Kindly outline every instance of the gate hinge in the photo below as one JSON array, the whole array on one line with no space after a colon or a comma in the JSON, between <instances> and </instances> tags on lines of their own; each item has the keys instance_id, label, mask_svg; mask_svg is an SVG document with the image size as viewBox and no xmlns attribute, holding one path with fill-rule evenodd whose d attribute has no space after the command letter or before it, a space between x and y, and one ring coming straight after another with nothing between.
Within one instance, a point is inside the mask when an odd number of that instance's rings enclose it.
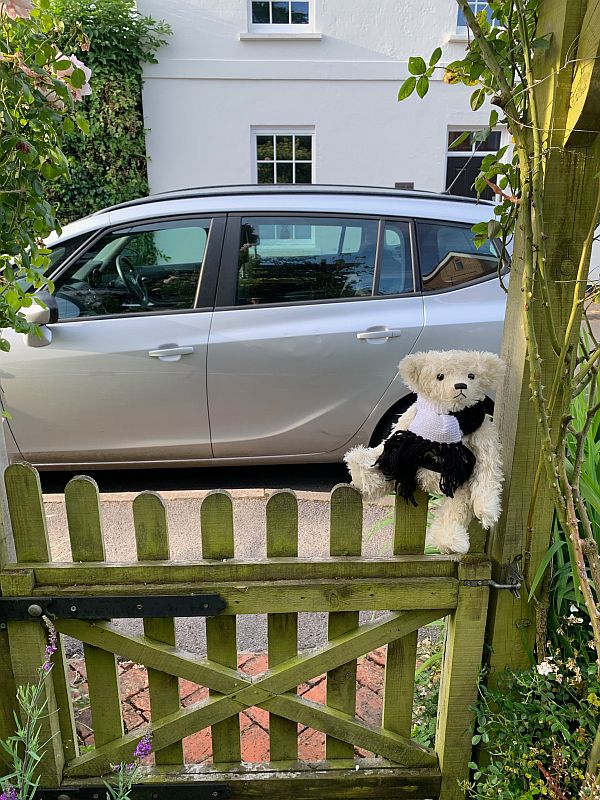
<instances>
[{"instance_id":1,"label":"gate hinge","mask_svg":"<svg viewBox=\"0 0 600 800\"><path fill-rule=\"evenodd\" d=\"M520 599L520 589L523 583L524 577L521 571L521 563L522 557L519 553L513 560L513 561L502 566L502 584L491 579L475 580L465 580L461 581L461 585L472 586L490 586L496 589L509 589L517 599Z\"/></svg>"},{"instance_id":2,"label":"gate hinge","mask_svg":"<svg viewBox=\"0 0 600 800\"><path fill-rule=\"evenodd\" d=\"M183 595L84 596L26 597L0 597L0 627L4 628L8 620L38 620L43 616L55 617L61 619L74 619L95 620L141 618L197 617L217 616L226 606L226 601L218 594Z\"/></svg>"},{"instance_id":3,"label":"gate hinge","mask_svg":"<svg viewBox=\"0 0 600 800\"><path fill-rule=\"evenodd\" d=\"M231 789L228 785L198 781L191 781L184 783L173 784L165 783L142 783L134 784L131 789L132 800L224 800L231 796ZM106 786L91 786L79 787L69 786L57 788L40 788L36 791L35 800L104 800L107 796Z\"/></svg>"}]
</instances>

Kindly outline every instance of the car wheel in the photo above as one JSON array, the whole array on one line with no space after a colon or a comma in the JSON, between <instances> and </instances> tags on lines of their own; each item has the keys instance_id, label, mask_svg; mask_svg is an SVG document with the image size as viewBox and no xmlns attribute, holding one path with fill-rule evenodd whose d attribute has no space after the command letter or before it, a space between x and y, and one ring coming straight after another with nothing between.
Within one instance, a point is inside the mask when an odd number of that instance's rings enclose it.
<instances>
[{"instance_id":1,"label":"car wheel","mask_svg":"<svg viewBox=\"0 0 600 800\"><path fill-rule=\"evenodd\" d=\"M406 396L396 403L379 422L374 431L371 437L369 446L373 447L378 445L390 435L392 428L397 421L398 417L406 411L415 401L415 395L411 394Z\"/></svg>"}]
</instances>

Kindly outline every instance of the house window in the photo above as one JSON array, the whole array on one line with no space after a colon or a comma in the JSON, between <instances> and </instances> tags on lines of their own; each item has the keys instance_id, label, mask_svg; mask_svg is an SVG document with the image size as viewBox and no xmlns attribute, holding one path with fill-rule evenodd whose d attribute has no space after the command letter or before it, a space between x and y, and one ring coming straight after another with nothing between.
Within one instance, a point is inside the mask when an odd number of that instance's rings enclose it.
<instances>
[{"instance_id":1,"label":"house window","mask_svg":"<svg viewBox=\"0 0 600 800\"><path fill-rule=\"evenodd\" d=\"M450 149L450 146L466 131L462 130L449 130L448 135L447 166L446 175L446 190L449 194L467 197L476 197L477 193L474 187L474 182L479 172L484 157L490 153L496 153L500 146L501 131L492 131L485 141L481 142L473 139L474 130L455 148ZM487 187L480 195L485 199L492 199L494 195L491 188Z\"/></svg>"},{"instance_id":2,"label":"house window","mask_svg":"<svg viewBox=\"0 0 600 800\"><path fill-rule=\"evenodd\" d=\"M313 133L273 132L265 132L255 133L256 173L256 183L261 184L311 184L313 180Z\"/></svg>"},{"instance_id":3,"label":"house window","mask_svg":"<svg viewBox=\"0 0 600 800\"><path fill-rule=\"evenodd\" d=\"M251 0L251 25L290 26L307 26L311 24L311 15L310 2L306 0Z\"/></svg>"},{"instance_id":4,"label":"house window","mask_svg":"<svg viewBox=\"0 0 600 800\"><path fill-rule=\"evenodd\" d=\"M476 15L485 10L487 15L488 21L492 24L491 10L487 1L488 0L469 0L468 4L475 15ZM467 22L465 17L461 8L459 8L457 18L457 29L460 31L466 31L467 27Z\"/></svg>"}]
</instances>

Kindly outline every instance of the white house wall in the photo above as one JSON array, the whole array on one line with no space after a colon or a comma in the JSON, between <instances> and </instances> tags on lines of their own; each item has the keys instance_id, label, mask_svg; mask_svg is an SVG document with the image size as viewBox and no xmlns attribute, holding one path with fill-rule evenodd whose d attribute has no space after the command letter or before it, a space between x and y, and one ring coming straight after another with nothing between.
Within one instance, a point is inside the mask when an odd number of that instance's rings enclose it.
<instances>
[{"instance_id":1,"label":"white house wall","mask_svg":"<svg viewBox=\"0 0 600 800\"><path fill-rule=\"evenodd\" d=\"M255 181L252 130L256 127L314 129L314 182L393 186L395 182L414 182L415 188L441 190L445 184L447 131L449 127L476 127L486 122L488 111L471 112L468 101L470 90L434 80L424 101L415 96L399 104L396 98L400 84L408 74L406 63L410 54L428 56L438 44L444 46L443 64L462 56L464 44L447 42L456 32L456 0L380 0L376 5L365 0L315 0L315 25L310 35L322 38L239 38L249 35L247 0L138 0L139 11L170 23L174 33L157 55L159 63L145 68L144 104L151 190L155 192L200 185L247 183Z\"/></svg>"}]
</instances>

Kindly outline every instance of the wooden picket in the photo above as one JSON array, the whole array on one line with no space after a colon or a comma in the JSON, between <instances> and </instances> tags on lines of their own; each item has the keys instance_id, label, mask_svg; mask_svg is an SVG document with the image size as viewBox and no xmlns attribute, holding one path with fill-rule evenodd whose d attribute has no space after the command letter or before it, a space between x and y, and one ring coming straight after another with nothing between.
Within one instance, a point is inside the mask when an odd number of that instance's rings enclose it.
<instances>
[{"instance_id":1,"label":"wooden picket","mask_svg":"<svg viewBox=\"0 0 600 800\"><path fill-rule=\"evenodd\" d=\"M232 503L226 491L211 492L201 504L199 537L203 558L193 561L171 561L165 507L158 494L142 492L132 503L138 562L106 562L97 487L89 478L75 478L66 486L65 497L73 562L51 561L38 476L27 464L9 466L5 475L18 561L0 570L0 591L3 597L115 596L219 594L228 605L219 615L206 619L207 654L204 659L175 647L174 619L144 619L144 634L136 637L107 621L55 619L56 630L84 642L95 747L80 753L73 730L73 717L62 649L44 691L50 713L44 723L51 741L40 775L42 786L57 788L96 786L115 763L128 759L143 734L152 733L156 764L143 779L155 785L188 782L227 785L233 797L311 798L324 791L329 798L464 797L460 784L468 775L473 705L482 653L490 564L480 552L462 558L423 554L427 509L426 496L420 496L417 507L396 503L392 554L375 558L362 557L362 501L357 491L346 485L334 488L331 496L329 557L298 558L298 505L292 491L277 492L266 502L267 559L245 560L236 559ZM429 750L410 740L418 629L447 615L448 619L435 750ZM148 668L151 723L124 735L115 659L117 655ZM382 725L368 725L356 716L356 659L386 644L387 652ZM9 622L2 633L10 655L8 663L17 684L33 680L43 646L44 630L37 621ZM267 613L268 671L251 678L237 669L236 616ZM239 714L254 705L269 712L270 763L247 765L241 759ZM328 612L328 642L313 652L298 652L298 612ZM184 765L182 739L210 726L214 761L210 766ZM298 724L326 733L326 761L317 764L298 761ZM209 688L209 698L183 709L178 692L179 677ZM324 673L327 677L326 704L313 703L297 693L296 687ZM10 701L0 702L0 730L8 730ZM386 611L388 615L359 624L359 611ZM377 754L375 758L357 758L355 747Z\"/></svg>"}]
</instances>

